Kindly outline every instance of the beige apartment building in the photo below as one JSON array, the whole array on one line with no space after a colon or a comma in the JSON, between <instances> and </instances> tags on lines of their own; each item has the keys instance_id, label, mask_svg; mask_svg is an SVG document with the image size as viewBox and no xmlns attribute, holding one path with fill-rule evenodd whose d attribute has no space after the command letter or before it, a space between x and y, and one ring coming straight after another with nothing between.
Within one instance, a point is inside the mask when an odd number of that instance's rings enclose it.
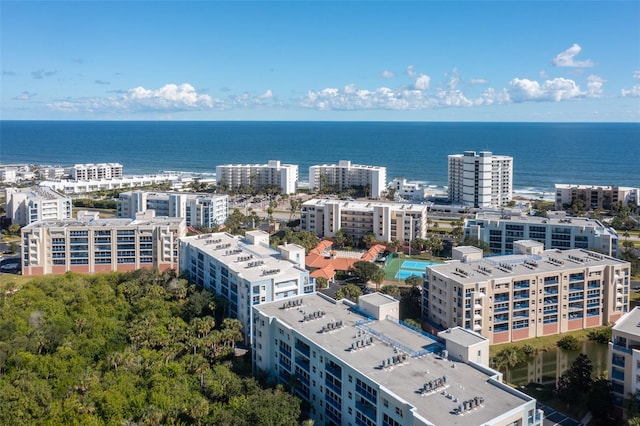
<instances>
[{"instance_id":1,"label":"beige apartment building","mask_svg":"<svg viewBox=\"0 0 640 426\"><path fill-rule=\"evenodd\" d=\"M514 243L515 254L502 256L482 257L482 251L474 247L461 247L454 249L454 260L445 264L428 266L424 284L422 308L424 324L434 330L458 326L475 331L488 338L492 345L611 324L629 310L630 263L618 259L582 249L564 250L543 250L542 243L527 240Z\"/></svg>"},{"instance_id":2,"label":"beige apartment building","mask_svg":"<svg viewBox=\"0 0 640 426\"><path fill-rule=\"evenodd\" d=\"M571 206L577 200L583 200L586 209L590 209L611 210L616 203L620 203L624 206L628 206L630 202L636 205L640 202L640 188L613 186L580 185L570 184L556 184L555 187L556 194L555 205L556 210L563 210L566 205Z\"/></svg>"},{"instance_id":3,"label":"beige apartment building","mask_svg":"<svg viewBox=\"0 0 640 426\"><path fill-rule=\"evenodd\" d=\"M32 223L22 228L22 274L26 276L35 276L53 274L62 274L69 271L80 273L96 273L116 271L130 271L142 268L158 270L178 269L178 239L186 234L185 219L179 218L155 217L152 211L133 219L100 219L98 213L79 212L77 219L53 220L44 220Z\"/></svg>"},{"instance_id":4,"label":"beige apartment building","mask_svg":"<svg viewBox=\"0 0 640 426\"><path fill-rule=\"evenodd\" d=\"M301 229L312 232L321 237L334 237L341 228L356 240L360 240L368 233L372 231L378 241L398 241L402 243L407 243L416 238L426 238L427 224L427 205L400 203L391 203L368 201L348 201L328 199L312 199L303 203L301 210Z\"/></svg>"}]
</instances>

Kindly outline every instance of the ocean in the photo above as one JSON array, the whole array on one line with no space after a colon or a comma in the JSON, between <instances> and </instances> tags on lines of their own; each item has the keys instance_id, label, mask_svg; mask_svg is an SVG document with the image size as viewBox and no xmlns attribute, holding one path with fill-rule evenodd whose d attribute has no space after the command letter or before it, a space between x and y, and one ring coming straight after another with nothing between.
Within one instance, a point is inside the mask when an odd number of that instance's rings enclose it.
<instances>
[{"instance_id":1,"label":"ocean","mask_svg":"<svg viewBox=\"0 0 640 426\"><path fill-rule=\"evenodd\" d=\"M369 122L257 122L111 121L0 121L0 164L28 163L67 166L79 163L117 162L123 164L125 175L156 173L162 171L181 171L214 174L216 165L227 164L266 163L269 159L299 165L300 181L308 181L308 166L319 164L334 164L341 160L349 160L354 164L386 166L388 180L399 177L441 189L447 184L447 155L461 153L466 150L485 151L514 157L514 189L517 194L534 197L553 198L554 184L563 183L640 187L640 123L481 123Z\"/></svg>"}]
</instances>

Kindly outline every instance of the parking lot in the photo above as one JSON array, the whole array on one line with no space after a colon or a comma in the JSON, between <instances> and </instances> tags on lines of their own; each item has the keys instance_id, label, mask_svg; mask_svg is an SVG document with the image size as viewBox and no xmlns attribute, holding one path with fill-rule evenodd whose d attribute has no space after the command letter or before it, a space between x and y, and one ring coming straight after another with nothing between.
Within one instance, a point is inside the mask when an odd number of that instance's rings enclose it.
<instances>
[{"instance_id":1,"label":"parking lot","mask_svg":"<svg viewBox=\"0 0 640 426\"><path fill-rule=\"evenodd\" d=\"M580 426L584 424L581 422L571 418L559 412L552 408L538 402L538 409L543 409L545 417L543 422L544 426Z\"/></svg>"}]
</instances>

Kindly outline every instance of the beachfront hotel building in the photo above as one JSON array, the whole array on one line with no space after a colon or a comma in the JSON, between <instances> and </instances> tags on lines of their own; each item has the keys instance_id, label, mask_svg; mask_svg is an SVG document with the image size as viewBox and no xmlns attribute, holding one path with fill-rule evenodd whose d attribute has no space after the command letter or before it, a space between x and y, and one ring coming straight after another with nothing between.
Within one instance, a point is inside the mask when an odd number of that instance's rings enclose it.
<instances>
[{"instance_id":1,"label":"beachfront hotel building","mask_svg":"<svg viewBox=\"0 0 640 426\"><path fill-rule=\"evenodd\" d=\"M180 242L180 273L188 276L191 282L202 288L217 293L229 302L229 316L240 320L245 335L249 340L252 315L251 307L258 304L285 299L316 291L314 283L305 267L305 248L294 244L286 244L277 250L269 246L269 234L262 231L248 231L245 236L237 236L226 233L212 233L182 238Z\"/></svg>"},{"instance_id":2,"label":"beachfront hotel building","mask_svg":"<svg viewBox=\"0 0 640 426\"><path fill-rule=\"evenodd\" d=\"M342 229L355 240L360 240L368 233L373 233L378 241L390 241L396 240L405 244L417 238L426 238L427 224L427 206L419 204L378 202L374 201L348 201L329 199L312 199L302 203L300 225L301 229L315 233L321 238L328 237L335 237L338 231Z\"/></svg>"},{"instance_id":3,"label":"beachfront hotel building","mask_svg":"<svg viewBox=\"0 0 640 426\"><path fill-rule=\"evenodd\" d=\"M12 223L24 226L40 220L53 219L57 219L61 220L71 218L72 212L72 202L69 197L49 188L45 187L34 186L26 188L8 187L5 189L6 211L6 216Z\"/></svg>"},{"instance_id":4,"label":"beachfront hotel building","mask_svg":"<svg viewBox=\"0 0 640 426\"><path fill-rule=\"evenodd\" d=\"M123 177L123 166L119 163L104 163L94 164L88 163L90 164L76 164L69 168L69 175L73 180L80 181L114 179L119 179Z\"/></svg>"},{"instance_id":5,"label":"beachfront hotel building","mask_svg":"<svg viewBox=\"0 0 640 426\"><path fill-rule=\"evenodd\" d=\"M386 167L366 165L359 165L353 164L348 160L340 160L338 164L332 164L314 165L309 168L309 188L313 191L318 191L328 186L334 187L336 191L344 191L354 187L368 188L368 196L372 198L380 198L387 189L386 174Z\"/></svg>"},{"instance_id":6,"label":"beachfront hotel building","mask_svg":"<svg viewBox=\"0 0 640 426\"><path fill-rule=\"evenodd\" d=\"M291 164L282 164L277 160L269 160L267 164L234 164L220 165L216 166L216 178L218 183L224 183L228 188L251 187L257 189L264 189L270 187L278 188L282 194L293 194L297 192L298 177L298 166Z\"/></svg>"},{"instance_id":7,"label":"beachfront hotel building","mask_svg":"<svg viewBox=\"0 0 640 426\"><path fill-rule=\"evenodd\" d=\"M442 333L443 338L428 335L405 326L398 321L399 302L391 297L378 293L360 296L358 305L344 299L336 301L320 293L254 306L252 350L254 374L263 373L278 382L292 387L292 391L308 404L309 416L315 423L329 426L340 425L394 426L409 425L505 425L542 425L543 412L536 410L536 400L503 383L501 373L487 367L489 347L488 340L471 331L455 328Z\"/></svg>"},{"instance_id":8,"label":"beachfront hotel building","mask_svg":"<svg viewBox=\"0 0 640 426\"><path fill-rule=\"evenodd\" d=\"M477 152L473 151L466 151L462 154L448 155L448 194L450 203L480 208L505 206L512 200L513 192L513 157L501 155L494 155L488 151Z\"/></svg>"},{"instance_id":9,"label":"beachfront hotel building","mask_svg":"<svg viewBox=\"0 0 640 426\"><path fill-rule=\"evenodd\" d=\"M541 243L528 240L514 242L515 254L482 258L482 250L469 246L453 248L453 261L444 264L428 266L423 286L422 319L429 329L436 330L458 326L475 331L488 338L492 345L611 324L629 310L630 263L584 249L563 250L544 250Z\"/></svg>"},{"instance_id":10,"label":"beachfront hotel building","mask_svg":"<svg viewBox=\"0 0 640 426\"><path fill-rule=\"evenodd\" d=\"M213 228L224 224L229 215L228 198L226 194L220 195L205 193L163 192L139 191L130 191L119 194L117 202L117 217L135 218L136 214L154 209L156 216L178 217L185 218L187 226Z\"/></svg>"},{"instance_id":11,"label":"beachfront hotel building","mask_svg":"<svg viewBox=\"0 0 640 426\"><path fill-rule=\"evenodd\" d=\"M64 220L48 219L32 223L22 228L22 275L35 276L51 274L62 274L69 271L80 273L98 273L116 271L130 271L142 268L164 271L168 269L178 269L178 239L186 234L185 219L177 218L155 217L151 211L140 215L135 219L100 219L98 213L78 212L77 218Z\"/></svg>"},{"instance_id":12,"label":"beachfront hotel building","mask_svg":"<svg viewBox=\"0 0 640 426\"><path fill-rule=\"evenodd\" d=\"M624 400L637 393L640 389L640 307L636 307L616 322L612 329L612 338L609 343L608 354L608 377L611 384L611 390L613 398L614 407L619 415L621 414L624 406Z\"/></svg>"},{"instance_id":13,"label":"beachfront hotel building","mask_svg":"<svg viewBox=\"0 0 640 426\"><path fill-rule=\"evenodd\" d=\"M640 202L640 188L612 186L578 185L572 184L555 184L555 193L556 191L555 206L556 210L564 210L566 206L570 206L577 200L583 201L586 209L590 209L611 210L618 202L623 206L628 206L631 202L637 206Z\"/></svg>"},{"instance_id":14,"label":"beachfront hotel building","mask_svg":"<svg viewBox=\"0 0 640 426\"><path fill-rule=\"evenodd\" d=\"M587 249L603 253L613 257L617 256L619 237L613 228L603 225L600 221L583 217L569 217L563 212L548 212L547 217L533 216L518 212L505 212L488 211L476 213L475 219L466 219L464 227L464 235L475 238L488 244L493 253L508 253L513 251L513 245L514 241L525 239L538 241L544 244L545 249Z\"/></svg>"}]
</instances>

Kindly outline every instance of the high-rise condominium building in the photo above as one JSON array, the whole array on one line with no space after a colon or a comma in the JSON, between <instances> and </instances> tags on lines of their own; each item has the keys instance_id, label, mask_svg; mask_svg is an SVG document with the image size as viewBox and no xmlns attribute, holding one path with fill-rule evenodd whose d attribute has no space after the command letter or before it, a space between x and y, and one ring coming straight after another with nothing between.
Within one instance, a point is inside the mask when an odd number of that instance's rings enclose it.
<instances>
[{"instance_id":1,"label":"high-rise condominium building","mask_svg":"<svg viewBox=\"0 0 640 426\"><path fill-rule=\"evenodd\" d=\"M315 291L314 283L305 267L305 248L294 244L287 244L276 250L269 246L269 235L262 231L249 231L244 237L223 233L206 234L183 238L180 243L180 272L189 276L192 282L225 298L229 303L229 316L240 319L245 334L249 339L252 321L251 306L259 304L284 299Z\"/></svg>"},{"instance_id":2,"label":"high-rise condominium building","mask_svg":"<svg viewBox=\"0 0 640 426\"><path fill-rule=\"evenodd\" d=\"M466 151L462 154L448 155L448 190L449 200L453 203L476 207L497 207L504 206L512 200L513 190L513 158L508 156L495 155L487 151L476 152L472 151Z\"/></svg>"},{"instance_id":3,"label":"high-rise condominium building","mask_svg":"<svg viewBox=\"0 0 640 426\"><path fill-rule=\"evenodd\" d=\"M6 217L10 219L12 223L18 224L24 226L40 220L51 219L67 219L71 217L72 213L72 202L69 197L47 187L34 186L29 188L21 188L9 187L5 189L6 211Z\"/></svg>"},{"instance_id":4,"label":"high-rise condominium building","mask_svg":"<svg viewBox=\"0 0 640 426\"><path fill-rule=\"evenodd\" d=\"M162 192L135 191L120 193L117 202L117 216L134 218L137 213L154 210L157 216L178 217L185 218L187 226L213 228L224 224L229 214L228 201L228 195L219 195L204 193Z\"/></svg>"},{"instance_id":5,"label":"high-rise condominium building","mask_svg":"<svg viewBox=\"0 0 640 426\"><path fill-rule=\"evenodd\" d=\"M309 168L309 187L312 191L316 190L320 190L328 186L332 186L338 191L344 191L351 188L361 188L368 189L367 193L369 197L376 198L380 198L387 188L386 175L386 167L363 165L356 165L347 160L340 160L338 164L332 164L314 165Z\"/></svg>"},{"instance_id":6,"label":"high-rise condominium building","mask_svg":"<svg viewBox=\"0 0 640 426\"><path fill-rule=\"evenodd\" d=\"M301 210L301 229L312 232L321 237L334 237L338 231L342 229L355 240L360 240L368 233L373 233L378 241L391 241L396 240L402 243L407 243L417 238L426 238L427 224L427 206L419 204L399 203L390 203L370 201L346 201L326 199L312 199L303 203Z\"/></svg>"},{"instance_id":7,"label":"high-rise condominium building","mask_svg":"<svg viewBox=\"0 0 640 426\"><path fill-rule=\"evenodd\" d=\"M454 261L428 267L423 287L423 321L435 330L458 326L475 331L488 338L492 344L503 343L607 325L616 321L629 309L630 263L584 249L543 251L542 243L526 240L513 243L516 254L482 258L482 250L469 246L454 248Z\"/></svg>"},{"instance_id":8,"label":"high-rise condominium building","mask_svg":"<svg viewBox=\"0 0 640 426\"><path fill-rule=\"evenodd\" d=\"M298 166L291 164L282 164L276 160L271 160L266 164L236 164L218 165L216 168L216 178L218 183L224 183L228 188L249 187L263 190L271 187L279 189L282 194L291 194L296 193L298 181Z\"/></svg>"},{"instance_id":9,"label":"high-rise condominium building","mask_svg":"<svg viewBox=\"0 0 640 426\"><path fill-rule=\"evenodd\" d=\"M34 222L22 228L22 273L29 276L51 274L61 274L69 271L81 273L94 273L116 271L129 271L141 268L163 271L169 269L178 269L178 238L184 236L186 232L184 219L178 218L154 217L153 212L139 215L137 219L100 219L98 213L79 212L77 219L55 220L51 219Z\"/></svg>"},{"instance_id":10,"label":"high-rise condominium building","mask_svg":"<svg viewBox=\"0 0 640 426\"><path fill-rule=\"evenodd\" d=\"M442 334L443 338L428 335L402 325L398 320L399 302L391 297L378 293L361 296L357 305L345 300L336 301L320 293L254 306L252 350L254 372L267 373L270 378L292 387L292 391L308 404L311 419L318 425L365 425L369 426L434 425L523 425L540 426L543 420L543 413L537 410L535 399L503 383L501 374L487 367L489 346L487 339L470 331L456 328Z\"/></svg>"},{"instance_id":11,"label":"high-rise condominium building","mask_svg":"<svg viewBox=\"0 0 640 426\"><path fill-rule=\"evenodd\" d=\"M564 212L549 212L547 217L533 216L519 213L515 214L502 212L481 212L476 214L476 218L466 220L464 228L464 235L472 237L488 244L493 253L507 253L513 251L513 245L514 241L526 239L538 241L544 244L545 249L572 249L576 248L592 250L604 253L611 256L617 256L619 237L613 228L603 225L600 221L582 217L567 217Z\"/></svg>"}]
</instances>

